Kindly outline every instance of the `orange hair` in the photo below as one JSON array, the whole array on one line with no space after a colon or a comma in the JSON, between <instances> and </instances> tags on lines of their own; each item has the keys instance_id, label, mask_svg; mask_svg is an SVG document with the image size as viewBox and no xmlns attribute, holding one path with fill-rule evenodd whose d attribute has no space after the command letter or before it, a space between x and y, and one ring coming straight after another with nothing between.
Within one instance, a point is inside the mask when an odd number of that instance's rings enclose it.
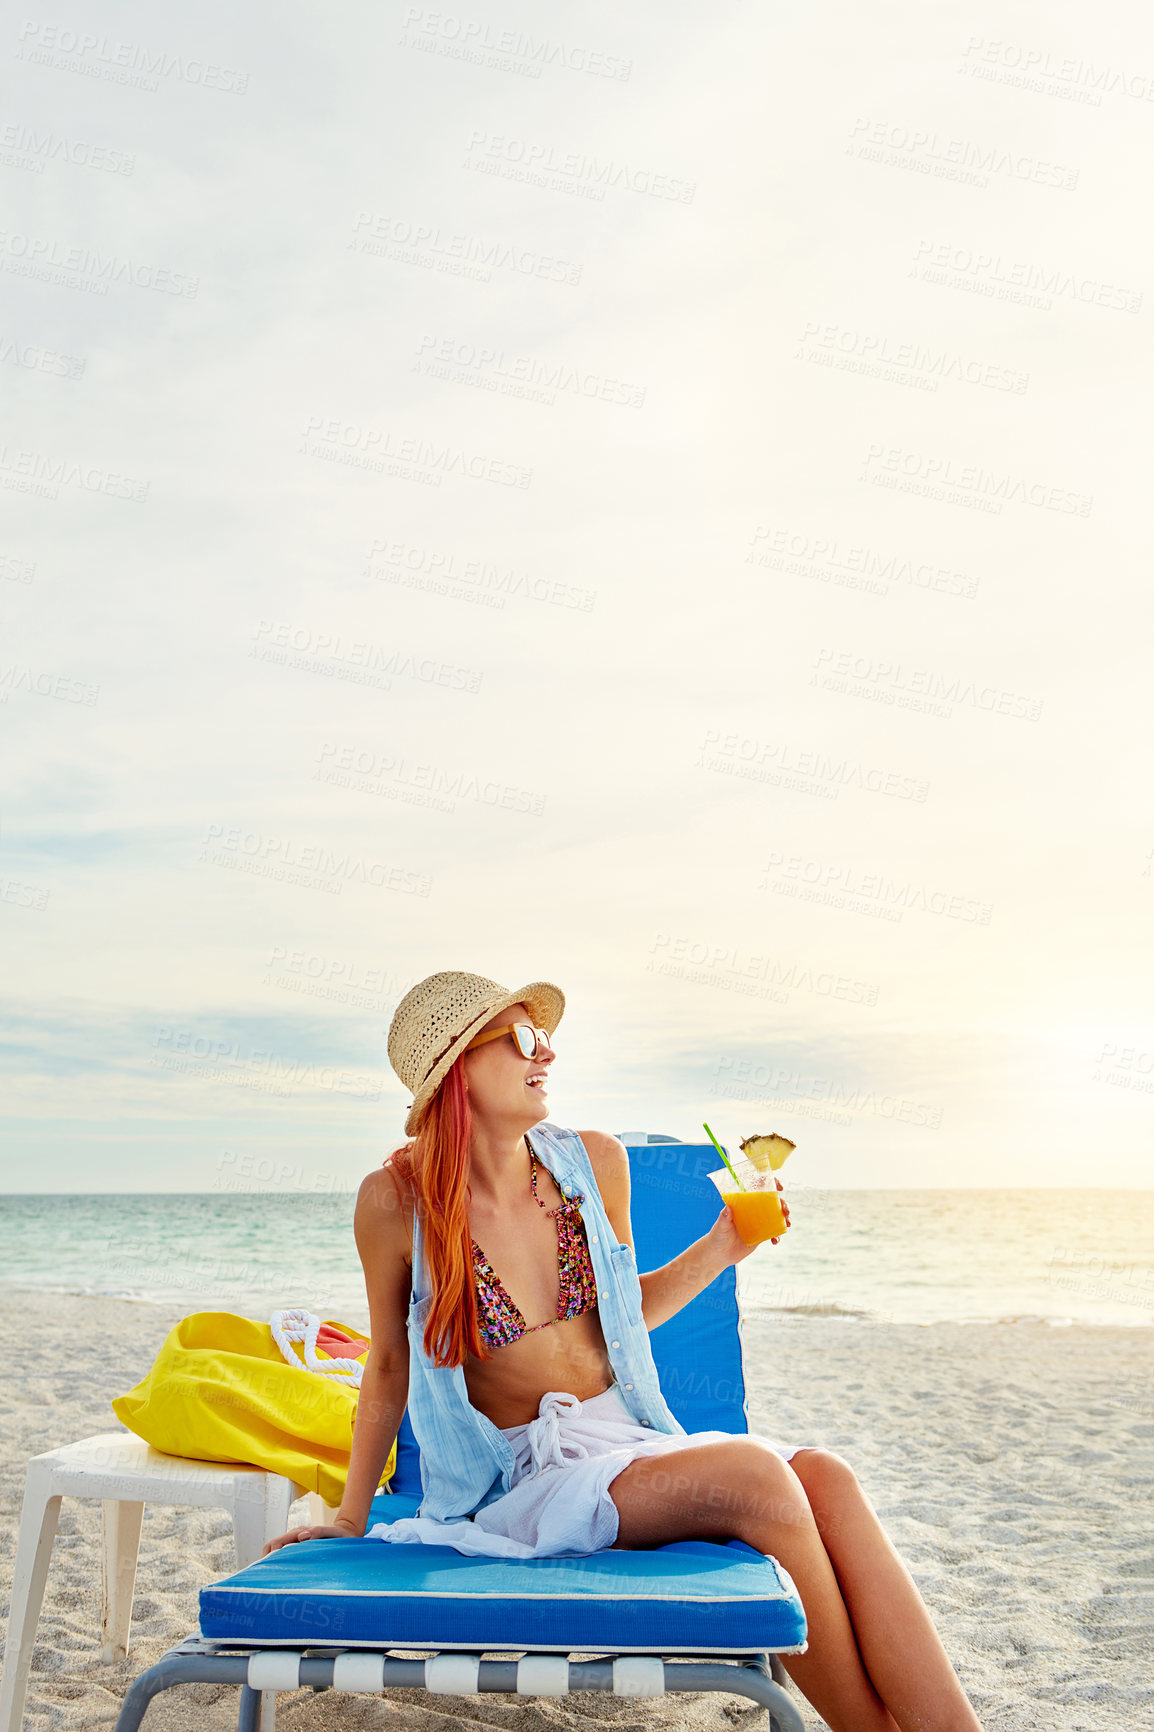
<instances>
[{"instance_id":1,"label":"orange hair","mask_svg":"<svg viewBox=\"0 0 1154 1732\"><path fill-rule=\"evenodd\" d=\"M489 1357L480 1338L467 1212L468 1168L472 1121L461 1060L459 1056L430 1100L413 1141L395 1152L394 1163L412 1180L422 1212L422 1234L432 1300L424 1331L424 1350L436 1365L453 1367L463 1364L467 1355Z\"/></svg>"}]
</instances>

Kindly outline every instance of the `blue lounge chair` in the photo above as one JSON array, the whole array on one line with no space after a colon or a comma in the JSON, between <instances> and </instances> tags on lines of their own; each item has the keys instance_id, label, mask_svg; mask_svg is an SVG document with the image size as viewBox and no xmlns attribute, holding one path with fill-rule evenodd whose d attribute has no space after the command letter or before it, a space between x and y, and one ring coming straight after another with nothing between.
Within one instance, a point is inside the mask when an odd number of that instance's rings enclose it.
<instances>
[{"instance_id":1,"label":"blue lounge chair","mask_svg":"<svg viewBox=\"0 0 1154 1732\"><path fill-rule=\"evenodd\" d=\"M805 1651L804 1611L789 1575L775 1561L740 1543L681 1542L649 1550L608 1550L589 1556L512 1561L466 1556L447 1547L389 1545L367 1539L316 1541L283 1549L200 1591L200 1630L134 1681L118 1719L116 1732L137 1732L152 1696L178 1682L229 1682L241 1685L238 1732L270 1727L273 1692L307 1687L362 1692L421 1687L436 1695L500 1691L536 1697L599 1689L626 1696L658 1696L670 1691L719 1691L752 1699L768 1708L773 1732L803 1732L801 1716L781 1685L785 1673L773 1656ZM651 1337L665 1399L687 1430L749 1430L735 1270L731 1268ZM705 1176L717 1163L712 1146L629 1137L638 1267L659 1267L708 1229L717 1212L717 1195ZM406 1416L402 1424L392 1494L378 1493L371 1520L392 1520L415 1513L420 1497L419 1452ZM522 1658L481 1659L494 1651Z\"/></svg>"}]
</instances>

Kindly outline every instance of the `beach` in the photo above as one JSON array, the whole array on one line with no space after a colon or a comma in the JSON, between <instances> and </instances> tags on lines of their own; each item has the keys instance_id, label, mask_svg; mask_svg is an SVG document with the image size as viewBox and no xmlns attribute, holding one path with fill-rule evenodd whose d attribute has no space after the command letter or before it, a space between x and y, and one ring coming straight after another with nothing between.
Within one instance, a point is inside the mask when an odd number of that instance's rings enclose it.
<instances>
[{"instance_id":1,"label":"beach","mask_svg":"<svg viewBox=\"0 0 1154 1732\"><path fill-rule=\"evenodd\" d=\"M949 1653L987 1732L1130 1732L1154 1720L1154 1364L1150 1329L1033 1323L909 1325L830 1317L753 1315L744 1328L751 1428L784 1441L829 1447L849 1460L928 1602ZM130 1680L196 1627L198 1588L232 1568L231 1526L223 1512L159 1507L145 1511L129 1661L115 1668L99 1661L101 1511L98 1504L65 1500L51 1566L24 1723L35 1731L112 1726ZM0 1390L0 1584L5 1622L26 1461L31 1455L118 1426L108 1404L143 1376L170 1325L190 1307L7 1289L5 1293L8 1376ZM296 1692L277 1699L281 1728L508 1726L522 1732L568 1727L727 1729L765 1715L737 1698L681 1696L643 1704L590 1694L537 1702L502 1696L427 1699L413 1691L382 1698ZM236 1691L184 1685L156 1699L145 1721L146 1732L224 1732L235 1725ZM808 1728L824 1725L794 1691Z\"/></svg>"}]
</instances>

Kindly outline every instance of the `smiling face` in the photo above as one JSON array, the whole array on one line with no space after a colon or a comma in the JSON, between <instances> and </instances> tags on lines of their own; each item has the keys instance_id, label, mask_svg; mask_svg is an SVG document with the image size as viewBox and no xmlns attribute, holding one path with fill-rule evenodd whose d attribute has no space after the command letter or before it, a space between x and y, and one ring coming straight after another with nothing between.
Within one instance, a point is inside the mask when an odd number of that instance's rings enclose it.
<instances>
[{"instance_id":1,"label":"smiling face","mask_svg":"<svg viewBox=\"0 0 1154 1732\"><path fill-rule=\"evenodd\" d=\"M548 1117L547 1071L555 1056L551 1048L544 1049L533 1059L524 1059L511 1035L490 1041L464 1053L463 1062L472 1115L493 1131L518 1137L527 1129ZM527 1007L520 1003L497 1012L479 1033L518 1023L535 1023Z\"/></svg>"}]
</instances>

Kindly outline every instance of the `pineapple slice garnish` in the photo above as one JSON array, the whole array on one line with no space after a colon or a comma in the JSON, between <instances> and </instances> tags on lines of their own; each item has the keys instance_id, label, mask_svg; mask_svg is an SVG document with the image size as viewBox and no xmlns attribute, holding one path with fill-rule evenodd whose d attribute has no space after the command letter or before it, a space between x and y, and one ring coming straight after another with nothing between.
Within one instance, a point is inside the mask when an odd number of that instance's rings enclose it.
<instances>
[{"instance_id":1,"label":"pineapple slice garnish","mask_svg":"<svg viewBox=\"0 0 1154 1732\"><path fill-rule=\"evenodd\" d=\"M740 1145L741 1151L760 1172L777 1171L797 1146L794 1142L776 1133L756 1134L742 1140Z\"/></svg>"}]
</instances>

